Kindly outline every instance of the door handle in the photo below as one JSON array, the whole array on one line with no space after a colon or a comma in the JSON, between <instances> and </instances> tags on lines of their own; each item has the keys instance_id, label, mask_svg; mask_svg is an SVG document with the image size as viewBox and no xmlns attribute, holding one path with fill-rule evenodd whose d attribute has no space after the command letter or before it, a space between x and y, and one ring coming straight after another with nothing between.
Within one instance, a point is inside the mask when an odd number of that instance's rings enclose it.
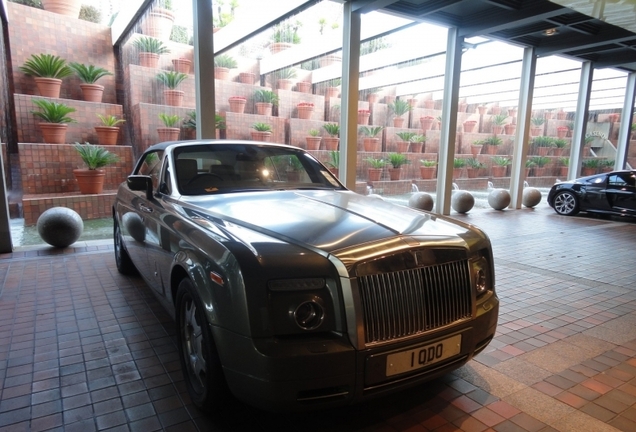
<instances>
[{"instance_id":1,"label":"door handle","mask_svg":"<svg viewBox=\"0 0 636 432\"><path fill-rule=\"evenodd\" d=\"M141 211L147 213L151 213L153 212L152 208L142 205L139 206L139 207Z\"/></svg>"}]
</instances>

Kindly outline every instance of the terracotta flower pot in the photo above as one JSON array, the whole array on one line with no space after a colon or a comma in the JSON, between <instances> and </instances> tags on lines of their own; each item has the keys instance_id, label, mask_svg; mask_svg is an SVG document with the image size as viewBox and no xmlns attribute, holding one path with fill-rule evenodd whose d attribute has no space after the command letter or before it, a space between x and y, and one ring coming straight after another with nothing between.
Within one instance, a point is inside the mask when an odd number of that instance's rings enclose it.
<instances>
[{"instance_id":1,"label":"terracotta flower pot","mask_svg":"<svg viewBox=\"0 0 636 432\"><path fill-rule=\"evenodd\" d=\"M98 140L98 144L103 145L116 145L117 143L119 131L119 127L109 126L96 126L95 129L97 134Z\"/></svg>"},{"instance_id":2,"label":"terracotta flower pot","mask_svg":"<svg viewBox=\"0 0 636 432\"><path fill-rule=\"evenodd\" d=\"M254 73L250 72L242 72L240 73L239 74L239 82L252 85L254 84L256 79L256 75Z\"/></svg>"},{"instance_id":3,"label":"terracotta flower pot","mask_svg":"<svg viewBox=\"0 0 636 432\"><path fill-rule=\"evenodd\" d=\"M397 116L393 118L393 123L394 127L399 128L403 127L405 121L406 120L402 117Z\"/></svg>"},{"instance_id":4,"label":"terracotta flower pot","mask_svg":"<svg viewBox=\"0 0 636 432\"><path fill-rule=\"evenodd\" d=\"M556 114L556 119L559 120L566 120L567 114L565 111L558 111Z\"/></svg>"},{"instance_id":5,"label":"terracotta flower pot","mask_svg":"<svg viewBox=\"0 0 636 432\"><path fill-rule=\"evenodd\" d=\"M431 179L435 178L436 167L435 166L431 167L420 166L420 175L421 179Z\"/></svg>"},{"instance_id":6,"label":"terracotta flower pot","mask_svg":"<svg viewBox=\"0 0 636 432\"><path fill-rule=\"evenodd\" d=\"M379 138L376 138L368 137L363 139L363 143L364 151L369 152L376 152L380 151Z\"/></svg>"},{"instance_id":7,"label":"terracotta flower pot","mask_svg":"<svg viewBox=\"0 0 636 432\"><path fill-rule=\"evenodd\" d=\"M377 103L379 99L379 95L375 93L374 93L367 95L367 101L371 104Z\"/></svg>"},{"instance_id":8,"label":"terracotta flower pot","mask_svg":"<svg viewBox=\"0 0 636 432\"><path fill-rule=\"evenodd\" d=\"M190 73L191 67L192 62L188 59L184 58L175 58L177 59L172 59L172 61L173 67L176 72L188 74Z\"/></svg>"},{"instance_id":9,"label":"terracotta flower pot","mask_svg":"<svg viewBox=\"0 0 636 432\"><path fill-rule=\"evenodd\" d=\"M329 136L324 138L325 150L338 150L339 141L339 137L333 137Z\"/></svg>"},{"instance_id":10,"label":"terracotta flower pot","mask_svg":"<svg viewBox=\"0 0 636 432\"><path fill-rule=\"evenodd\" d=\"M406 141L397 141L396 144L396 151L399 153L404 153L408 152L410 144L410 142Z\"/></svg>"},{"instance_id":11,"label":"terracotta flower pot","mask_svg":"<svg viewBox=\"0 0 636 432\"><path fill-rule=\"evenodd\" d=\"M483 150L485 154L490 155L495 155L497 154L498 146L496 145L488 144L484 144L483 146Z\"/></svg>"},{"instance_id":12,"label":"terracotta flower pot","mask_svg":"<svg viewBox=\"0 0 636 432\"><path fill-rule=\"evenodd\" d=\"M214 77L219 80L229 80L229 68L223 67L214 67Z\"/></svg>"},{"instance_id":13,"label":"terracotta flower pot","mask_svg":"<svg viewBox=\"0 0 636 432\"><path fill-rule=\"evenodd\" d=\"M516 125L514 124L509 123L509 124L504 125L504 131L506 135L514 135L516 131Z\"/></svg>"},{"instance_id":14,"label":"terracotta flower pot","mask_svg":"<svg viewBox=\"0 0 636 432\"><path fill-rule=\"evenodd\" d=\"M423 147L424 143L420 142L421 143L412 142L410 146L410 151L413 153L422 153L423 151Z\"/></svg>"},{"instance_id":15,"label":"terracotta flower pot","mask_svg":"<svg viewBox=\"0 0 636 432\"><path fill-rule=\"evenodd\" d=\"M164 92L164 97L166 105L180 107L183 105L184 91L167 89Z\"/></svg>"},{"instance_id":16,"label":"terracotta flower pot","mask_svg":"<svg viewBox=\"0 0 636 432\"><path fill-rule=\"evenodd\" d=\"M430 130L435 120L433 117L427 116L425 117L421 117L420 119L420 123L423 130L426 131Z\"/></svg>"},{"instance_id":17,"label":"terracotta flower pot","mask_svg":"<svg viewBox=\"0 0 636 432\"><path fill-rule=\"evenodd\" d=\"M310 119L314 110L313 106L303 105L299 105L298 107L297 105L298 117L300 119Z\"/></svg>"},{"instance_id":18,"label":"terracotta flower pot","mask_svg":"<svg viewBox=\"0 0 636 432\"><path fill-rule=\"evenodd\" d=\"M379 181L381 178L383 169L381 168L368 168L368 180L371 181Z\"/></svg>"},{"instance_id":19,"label":"terracotta flower pot","mask_svg":"<svg viewBox=\"0 0 636 432\"><path fill-rule=\"evenodd\" d=\"M471 155L475 158L481 153L483 146L484 145L471 145Z\"/></svg>"},{"instance_id":20,"label":"terracotta flower pot","mask_svg":"<svg viewBox=\"0 0 636 432\"><path fill-rule=\"evenodd\" d=\"M63 123L47 123L41 122L39 124L43 137L44 143L55 144L62 144L66 143L66 134L68 125Z\"/></svg>"},{"instance_id":21,"label":"terracotta flower pot","mask_svg":"<svg viewBox=\"0 0 636 432\"><path fill-rule=\"evenodd\" d=\"M105 171L100 169L91 170L87 169L74 169L73 172L77 181L81 194L102 194L105 177Z\"/></svg>"},{"instance_id":22,"label":"terracotta flower pot","mask_svg":"<svg viewBox=\"0 0 636 432\"><path fill-rule=\"evenodd\" d=\"M180 132L180 128L164 127L158 127L157 131L159 139L159 142L169 141L173 141L178 140Z\"/></svg>"},{"instance_id":23,"label":"terracotta flower pot","mask_svg":"<svg viewBox=\"0 0 636 432\"><path fill-rule=\"evenodd\" d=\"M254 105L256 105L256 110L258 115L271 116L272 114L272 103L262 102L258 102Z\"/></svg>"},{"instance_id":24,"label":"terracotta flower pot","mask_svg":"<svg viewBox=\"0 0 636 432\"><path fill-rule=\"evenodd\" d=\"M327 87L325 91L325 97L328 101L329 98L337 98L339 95L339 89L336 87Z\"/></svg>"},{"instance_id":25,"label":"terracotta flower pot","mask_svg":"<svg viewBox=\"0 0 636 432\"><path fill-rule=\"evenodd\" d=\"M104 90L104 86L96 84L90 84L84 83L79 85L82 91L84 101L93 102L99 102L101 103L103 95Z\"/></svg>"},{"instance_id":26,"label":"terracotta flower pot","mask_svg":"<svg viewBox=\"0 0 636 432\"><path fill-rule=\"evenodd\" d=\"M463 123L465 133L472 133L474 130L477 122L473 120L468 120Z\"/></svg>"},{"instance_id":27,"label":"terracotta flower pot","mask_svg":"<svg viewBox=\"0 0 636 432\"><path fill-rule=\"evenodd\" d=\"M503 166L493 165L491 168L491 172L493 177L503 177L506 175L508 166Z\"/></svg>"},{"instance_id":28,"label":"terracotta flower pot","mask_svg":"<svg viewBox=\"0 0 636 432\"><path fill-rule=\"evenodd\" d=\"M270 52L273 54L286 50L292 47L293 45L294 44L283 42L278 42L274 43L271 43L269 46Z\"/></svg>"},{"instance_id":29,"label":"terracotta flower pot","mask_svg":"<svg viewBox=\"0 0 636 432\"><path fill-rule=\"evenodd\" d=\"M169 40L175 17L173 13L169 10L164 8L153 8L151 12L144 19L141 24L142 30L144 34L153 37L164 40Z\"/></svg>"},{"instance_id":30,"label":"terracotta flower pot","mask_svg":"<svg viewBox=\"0 0 636 432\"><path fill-rule=\"evenodd\" d=\"M306 149L309 150L319 150L322 139L322 137L316 136L307 136L306 139Z\"/></svg>"},{"instance_id":31,"label":"terracotta flower pot","mask_svg":"<svg viewBox=\"0 0 636 432\"><path fill-rule=\"evenodd\" d=\"M400 168L390 168L388 169L389 173L389 179L393 181L400 180L402 169Z\"/></svg>"},{"instance_id":32,"label":"terracotta flower pot","mask_svg":"<svg viewBox=\"0 0 636 432\"><path fill-rule=\"evenodd\" d=\"M358 125L368 125L369 123L370 113L369 111L365 111L361 112L359 110L358 115L358 119L357 121Z\"/></svg>"},{"instance_id":33,"label":"terracotta flower pot","mask_svg":"<svg viewBox=\"0 0 636 432\"><path fill-rule=\"evenodd\" d=\"M565 127L558 127L557 130L557 138L564 138L566 137L569 130L569 128Z\"/></svg>"},{"instance_id":34,"label":"terracotta flower pot","mask_svg":"<svg viewBox=\"0 0 636 432\"><path fill-rule=\"evenodd\" d=\"M42 5L45 10L51 12L68 16L78 19L82 3L82 0L42 0Z\"/></svg>"},{"instance_id":35,"label":"terracotta flower pot","mask_svg":"<svg viewBox=\"0 0 636 432\"><path fill-rule=\"evenodd\" d=\"M259 141L270 142L272 133L268 131L250 131L252 140L257 141Z\"/></svg>"},{"instance_id":36,"label":"terracotta flower pot","mask_svg":"<svg viewBox=\"0 0 636 432\"><path fill-rule=\"evenodd\" d=\"M232 97L228 99L228 100L230 107L230 111L234 113L238 113L240 114L244 113L244 111L246 104L246 99L242 98L234 98Z\"/></svg>"},{"instance_id":37,"label":"terracotta flower pot","mask_svg":"<svg viewBox=\"0 0 636 432\"><path fill-rule=\"evenodd\" d=\"M532 127L534 128L530 128L530 132L531 136L539 136L543 130L543 128L541 127Z\"/></svg>"},{"instance_id":38,"label":"terracotta flower pot","mask_svg":"<svg viewBox=\"0 0 636 432\"><path fill-rule=\"evenodd\" d=\"M502 133L503 129L503 126L497 125L493 125L492 127L492 131L494 135L498 135Z\"/></svg>"},{"instance_id":39,"label":"terracotta flower pot","mask_svg":"<svg viewBox=\"0 0 636 432\"><path fill-rule=\"evenodd\" d=\"M436 101L427 99L428 100L424 100L424 108L429 109L434 109L435 107L435 102Z\"/></svg>"},{"instance_id":40,"label":"terracotta flower pot","mask_svg":"<svg viewBox=\"0 0 636 432\"><path fill-rule=\"evenodd\" d=\"M59 98L62 81L61 79L40 77L34 77L38 91L42 97L46 97Z\"/></svg>"},{"instance_id":41,"label":"terracotta flower pot","mask_svg":"<svg viewBox=\"0 0 636 432\"><path fill-rule=\"evenodd\" d=\"M307 93L311 93L311 90L312 86L311 82L305 81L301 81L296 84L296 88L298 92Z\"/></svg>"},{"instance_id":42,"label":"terracotta flower pot","mask_svg":"<svg viewBox=\"0 0 636 432\"><path fill-rule=\"evenodd\" d=\"M147 52L140 52L139 54L139 58L140 66L154 68L158 68L159 54Z\"/></svg>"},{"instance_id":43,"label":"terracotta flower pot","mask_svg":"<svg viewBox=\"0 0 636 432\"><path fill-rule=\"evenodd\" d=\"M291 89L293 85L293 81L289 79L279 79L277 83L278 87L278 89L287 90L291 90Z\"/></svg>"}]
</instances>

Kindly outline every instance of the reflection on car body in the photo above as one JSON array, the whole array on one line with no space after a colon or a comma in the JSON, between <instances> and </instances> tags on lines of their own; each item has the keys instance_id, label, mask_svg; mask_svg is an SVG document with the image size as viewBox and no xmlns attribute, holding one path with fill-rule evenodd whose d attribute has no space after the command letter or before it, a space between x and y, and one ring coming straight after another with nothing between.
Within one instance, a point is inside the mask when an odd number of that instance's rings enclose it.
<instances>
[{"instance_id":1,"label":"reflection on car body","mask_svg":"<svg viewBox=\"0 0 636 432\"><path fill-rule=\"evenodd\" d=\"M269 410L293 410L334 407L385 394L424 382L461 366L486 347L496 331L498 308L492 252L488 236L472 225L350 192L311 154L291 146L245 141L191 141L156 144L142 155L132 175L119 188L114 206L115 258L122 273L138 271L175 318L182 366L191 398L197 407L209 410L217 408L230 392L244 402Z\"/></svg>"}]
</instances>

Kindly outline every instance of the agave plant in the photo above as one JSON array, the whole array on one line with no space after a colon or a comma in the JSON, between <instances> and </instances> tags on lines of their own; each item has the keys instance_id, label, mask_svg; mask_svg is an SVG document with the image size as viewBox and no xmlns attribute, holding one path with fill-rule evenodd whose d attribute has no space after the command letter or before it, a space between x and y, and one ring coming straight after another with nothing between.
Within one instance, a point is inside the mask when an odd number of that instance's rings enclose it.
<instances>
[{"instance_id":1,"label":"agave plant","mask_svg":"<svg viewBox=\"0 0 636 432\"><path fill-rule=\"evenodd\" d=\"M257 122L252 125L252 128L257 131L262 132L270 132L272 131L272 127L270 124L261 122Z\"/></svg>"},{"instance_id":2,"label":"agave plant","mask_svg":"<svg viewBox=\"0 0 636 432\"><path fill-rule=\"evenodd\" d=\"M70 76L73 72L64 59L50 54L33 54L19 69L24 73L36 77L61 79Z\"/></svg>"},{"instance_id":3,"label":"agave plant","mask_svg":"<svg viewBox=\"0 0 636 432\"><path fill-rule=\"evenodd\" d=\"M373 168L382 168L386 165L386 161L384 159L374 158L368 158L364 160Z\"/></svg>"},{"instance_id":4,"label":"agave plant","mask_svg":"<svg viewBox=\"0 0 636 432\"><path fill-rule=\"evenodd\" d=\"M116 116L112 115L106 115L96 114L100 119L102 122L104 126L113 127L114 127L121 123L123 123L126 121L123 119L118 119Z\"/></svg>"},{"instance_id":5,"label":"agave plant","mask_svg":"<svg viewBox=\"0 0 636 432\"><path fill-rule=\"evenodd\" d=\"M163 71L157 75L157 79L161 82L167 87L172 90L176 89L180 83L187 79L188 75L184 73L173 71Z\"/></svg>"},{"instance_id":6,"label":"agave plant","mask_svg":"<svg viewBox=\"0 0 636 432\"><path fill-rule=\"evenodd\" d=\"M500 156L496 156L491 158L494 165L499 166L507 166L511 164L511 160L508 158Z\"/></svg>"},{"instance_id":7,"label":"agave plant","mask_svg":"<svg viewBox=\"0 0 636 432\"><path fill-rule=\"evenodd\" d=\"M414 137L419 134L412 132L399 132L395 134L402 140L406 142L409 142Z\"/></svg>"},{"instance_id":8,"label":"agave plant","mask_svg":"<svg viewBox=\"0 0 636 432\"><path fill-rule=\"evenodd\" d=\"M116 162L119 160L118 156L99 146L94 146L87 142L84 144L75 143L74 147L89 170L95 170Z\"/></svg>"},{"instance_id":9,"label":"agave plant","mask_svg":"<svg viewBox=\"0 0 636 432\"><path fill-rule=\"evenodd\" d=\"M400 168L401 166L409 163L407 156L401 153L390 153L388 156L389 162L392 166L394 168Z\"/></svg>"},{"instance_id":10,"label":"agave plant","mask_svg":"<svg viewBox=\"0 0 636 432\"><path fill-rule=\"evenodd\" d=\"M272 105L277 105L279 100L278 95L274 92L270 90L264 89L259 89L255 91L254 96L255 102L262 103L272 103Z\"/></svg>"},{"instance_id":11,"label":"agave plant","mask_svg":"<svg viewBox=\"0 0 636 432\"><path fill-rule=\"evenodd\" d=\"M328 123L324 125L323 126L323 127L328 134L333 137L338 137L339 135L339 131L340 129L338 124L334 123Z\"/></svg>"},{"instance_id":12,"label":"agave plant","mask_svg":"<svg viewBox=\"0 0 636 432\"><path fill-rule=\"evenodd\" d=\"M361 128L361 132L365 135L372 138L377 137L377 135L385 128L382 126L364 126L362 127Z\"/></svg>"},{"instance_id":13,"label":"agave plant","mask_svg":"<svg viewBox=\"0 0 636 432\"><path fill-rule=\"evenodd\" d=\"M535 165L541 168L548 164L550 162L550 158L546 156L535 156L530 159Z\"/></svg>"},{"instance_id":14,"label":"agave plant","mask_svg":"<svg viewBox=\"0 0 636 432\"><path fill-rule=\"evenodd\" d=\"M222 67L226 68L231 69L237 68L238 65L236 60L231 56L228 54L221 54L219 55L214 57L214 66L217 67Z\"/></svg>"},{"instance_id":15,"label":"agave plant","mask_svg":"<svg viewBox=\"0 0 636 432\"><path fill-rule=\"evenodd\" d=\"M93 84L99 79L105 76L112 75L114 74L103 68L92 65L87 65L80 63L73 62L68 65L75 73L83 83L89 84Z\"/></svg>"},{"instance_id":16,"label":"agave plant","mask_svg":"<svg viewBox=\"0 0 636 432\"><path fill-rule=\"evenodd\" d=\"M389 109L397 116L401 116L411 111L412 110L412 106L411 105L408 101L400 99L396 99L395 101L390 104L389 105Z\"/></svg>"},{"instance_id":17,"label":"agave plant","mask_svg":"<svg viewBox=\"0 0 636 432\"><path fill-rule=\"evenodd\" d=\"M180 120L181 120L180 116L176 115L171 115L164 113L160 113L158 116L166 127L175 127Z\"/></svg>"},{"instance_id":18,"label":"agave plant","mask_svg":"<svg viewBox=\"0 0 636 432\"><path fill-rule=\"evenodd\" d=\"M141 52L145 52L157 54L166 54L170 53L169 48L163 44L163 42L158 39L151 37L147 36L143 36L134 41L133 45Z\"/></svg>"},{"instance_id":19,"label":"agave plant","mask_svg":"<svg viewBox=\"0 0 636 432\"><path fill-rule=\"evenodd\" d=\"M39 111L31 111L31 113L48 123L73 123L77 121L72 118L67 115L74 112L77 110L62 103L60 103L43 99L34 99L33 103L39 107Z\"/></svg>"}]
</instances>

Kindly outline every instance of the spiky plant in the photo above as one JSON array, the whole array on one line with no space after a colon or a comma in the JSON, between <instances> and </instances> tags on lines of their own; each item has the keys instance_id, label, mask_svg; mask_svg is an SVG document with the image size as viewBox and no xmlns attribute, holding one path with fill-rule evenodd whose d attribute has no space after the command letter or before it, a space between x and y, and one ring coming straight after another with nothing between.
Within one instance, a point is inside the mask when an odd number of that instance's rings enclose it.
<instances>
[{"instance_id":1,"label":"spiky plant","mask_svg":"<svg viewBox=\"0 0 636 432\"><path fill-rule=\"evenodd\" d=\"M48 123L73 123L77 121L67 115L74 112L77 110L64 104L43 99L34 99L33 102L39 109L39 111L31 111L32 114Z\"/></svg>"},{"instance_id":2,"label":"spiky plant","mask_svg":"<svg viewBox=\"0 0 636 432\"><path fill-rule=\"evenodd\" d=\"M105 115L97 114L104 126L112 127L116 126L121 123L123 123L126 121L123 119L118 119L116 116L112 115Z\"/></svg>"},{"instance_id":3,"label":"spiky plant","mask_svg":"<svg viewBox=\"0 0 636 432\"><path fill-rule=\"evenodd\" d=\"M119 160L118 156L99 146L94 146L87 142L83 145L76 142L74 147L89 170L95 170L116 162Z\"/></svg>"},{"instance_id":4,"label":"spiky plant","mask_svg":"<svg viewBox=\"0 0 636 432\"><path fill-rule=\"evenodd\" d=\"M171 115L164 113L160 113L158 116L166 127L175 127L180 120L181 120L180 116L176 115Z\"/></svg>"},{"instance_id":5,"label":"spiky plant","mask_svg":"<svg viewBox=\"0 0 636 432\"><path fill-rule=\"evenodd\" d=\"M157 79L167 87L172 90L176 89L184 80L188 78L188 75L184 73L173 71L163 71L157 75Z\"/></svg>"},{"instance_id":6,"label":"spiky plant","mask_svg":"<svg viewBox=\"0 0 636 432\"><path fill-rule=\"evenodd\" d=\"M80 63L73 62L68 65L72 69L82 82L89 84L93 84L99 79L105 76L112 75L114 74L103 68L92 65L87 65Z\"/></svg>"},{"instance_id":7,"label":"spiky plant","mask_svg":"<svg viewBox=\"0 0 636 432\"><path fill-rule=\"evenodd\" d=\"M134 47L138 49L141 52L145 52L157 54L166 54L170 53L169 48L163 44L163 42L158 39L152 37L146 36L142 36L133 42Z\"/></svg>"},{"instance_id":8,"label":"spiky plant","mask_svg":"<svg viewBox=\"0 0 636 432\"><path fill-rule=\"evenodd\" d=\"M61 79L70 76L73 72L64 59L50 54L33 54L19 69L25 74L37 77Z\"/></svg>"}]
</instances>

